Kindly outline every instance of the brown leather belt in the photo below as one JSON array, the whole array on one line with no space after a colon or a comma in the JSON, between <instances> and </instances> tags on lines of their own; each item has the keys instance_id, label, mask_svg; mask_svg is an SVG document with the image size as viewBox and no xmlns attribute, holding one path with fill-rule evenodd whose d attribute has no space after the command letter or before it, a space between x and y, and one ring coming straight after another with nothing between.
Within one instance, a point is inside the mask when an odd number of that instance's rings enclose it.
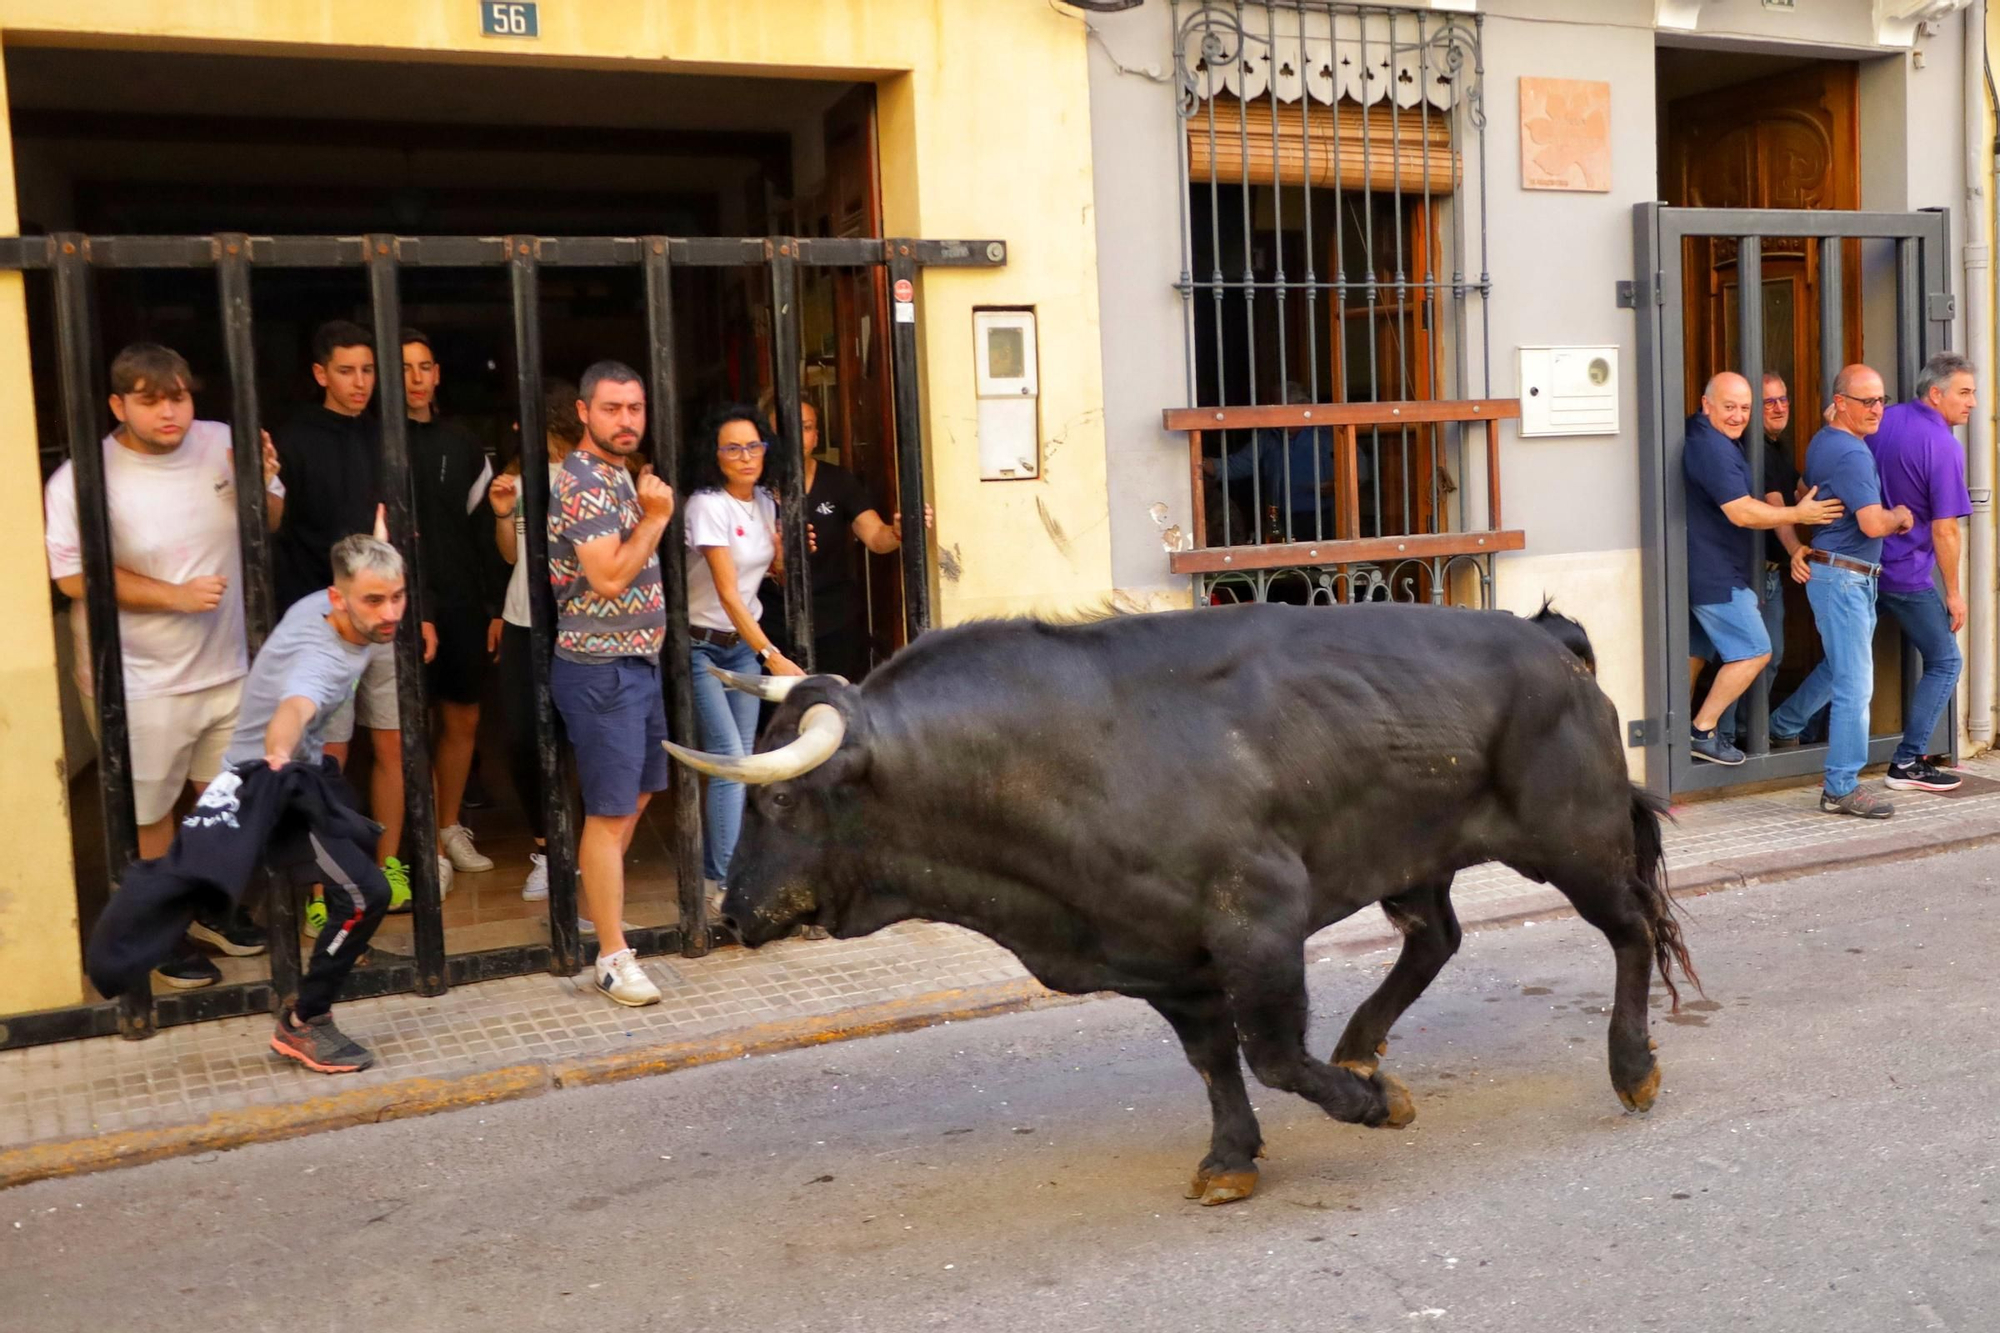
<instances>
[{"instance_id":1,"label":"brown leather belt","mask_svg":"<svg viewBox=\"0 0 2000 1333\"><path fill-rule=\"evenodd\" d=\"M1813 548L1808 548L1806 556L1809 562L1825 564L1833 568L1854 572L1872 577L1879 577L1882 568L1878 565L1853 559Z\"/></svg>"},{"instance_id":2,"label":"brown leather belt","mask_svg":"<svg viewBox=\"0 0 2000 1333\"><path fill-rule=\"evenodd\" d=\"M689 633L691 638L726 648L735 646L741 637L734 631L723 631L700 626L689 626Z\"/></svg>"}]
</instances>

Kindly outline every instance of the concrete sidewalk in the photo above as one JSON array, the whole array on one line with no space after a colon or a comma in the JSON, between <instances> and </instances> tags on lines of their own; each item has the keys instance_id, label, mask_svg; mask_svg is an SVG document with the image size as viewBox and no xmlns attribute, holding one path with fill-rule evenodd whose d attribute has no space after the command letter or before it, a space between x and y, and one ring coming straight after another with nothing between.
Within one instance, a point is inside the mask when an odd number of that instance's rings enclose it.
<instances>
[{"instance_id":1,"label":"concrete sidewalk","mask_svg":"<svg viewBox=\"0 0 2000 1333\"><path fill-rule=\"evenodd\" d=\"M664 1003L643 1010L621 1009L593 993L586 978L518 977L462 988L435 999L401 995L340 1005L340 1024L379 1053L376 1068L334 1080L307 1073L268 1050L269 1018L243 1018L172 1028L143 1043L107 1038L0 1053L0 1187L36 1179L652 1074L747 1055L901 1030L1028 1007L1077 1001L1041 989L1007 951L956 927L913 922L858 941L786 941L761 950L721 949L702 959L651 958L644 964L664 993ZM1669 869L1677 895L2000 840L2000 762L1981 760L1967 766L1965 789L1951 798L1898 793L1896 818L1873 823L1818 814L1815 786L1681 806L1666 841ZM1453 898L1466 927L1494 926L1568 911L1562 895L1494 865L1460 874ZM1396 939L1379 912L1370 909L1319 934L1309 945L1315 958L1380 948ZM1701 946L1698 913L1689 937L1698 959Z\"/></svg>"}]
</instances>

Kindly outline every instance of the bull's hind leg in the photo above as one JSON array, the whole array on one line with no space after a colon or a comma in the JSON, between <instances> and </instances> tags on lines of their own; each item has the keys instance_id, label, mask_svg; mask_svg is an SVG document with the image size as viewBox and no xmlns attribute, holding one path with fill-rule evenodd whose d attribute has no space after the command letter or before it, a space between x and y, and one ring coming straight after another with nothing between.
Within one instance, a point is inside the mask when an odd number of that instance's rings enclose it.
<instances>
[{"instance_id":1,"label":"bull's hind leg","mask_svg":"<svg viewBox=\"0 0 2000 1333\"><path fill-rule=\"evenodd\" d=\"M1251 917L1237 922L1225 937L1211 942L1210 950L1222 974L1236 1028L1253 1074L1269 1087L1302 1095L1339 1120L1373 1126L1401 1127L1415 1118L1415 1108L1402 1082L1382 1073L1364 1074L1318 1060L1309 1054L1305 1040L1309 1018L1301 932L1282 932Z\"/></svg>"},{"instance_id":2,"label":"bull's hind leg","mask_svg":"<svg viewBox=\"0 0 2000 1333\"><path fill-rule=\"evenodd\" d=\"M1176 1030L1189 1060L1207 1085L1212 1114L1211 1146L1192 1179L1185 1196L1211 1206L1250 1197L1259 1179L1255 1159L1261 1155L1261 1133L1243 1081L1236 1031L1222 996L1215 993L1194 998L1152 999L1153 1005Z\"/></svg>"},{"instance_id":3,"label":"bull's hind leg","mask_svg":"<svg viewBox=\"0 0 2000 1333\"><path fill-rule=\"evenodd\" d=\"M1586 887L1556 882L1586 921L1604 933L1612 947L1616 963L1616 983L1608 1036L1610 1075L1616 1093L1629 1111L1648 1111L1657 1097L1660 1075L1647 1032L1648 1003L1655 955L1655 939L1638 897L1620 877Z\"/></svg>"},{"instance_id":4,"label":"bull's hind leg","mask_svg":"<svg viewBox=\"0 0 2000 1333\"><path fill-rule=\"evenodd\" d=\"M1376 1072L1391 1029L1406 1010L1425 991L1459 947L1462 933L1450 900L1450 877L1438 883L1418 886L1381 902L1381 908L1405 938L1401 953L1385 980L1354 1013L1333 1053L1332 1062L1368 1076Z\"/></svg>"}]
</instances>

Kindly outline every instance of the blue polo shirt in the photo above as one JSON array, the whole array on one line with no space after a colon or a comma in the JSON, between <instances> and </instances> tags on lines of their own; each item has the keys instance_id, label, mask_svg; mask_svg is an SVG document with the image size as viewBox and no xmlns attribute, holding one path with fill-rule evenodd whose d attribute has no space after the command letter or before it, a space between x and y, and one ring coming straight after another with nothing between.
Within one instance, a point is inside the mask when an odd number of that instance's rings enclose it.
<instances>
[{"instance_id":1,"label":"blue polo shirt","mask_svg":"<svg viewBox=\"0 0 2000 1333\"><path fill-rule=\"evenodd\" d=\"M1738 443L1718 430L1705 415L1697 414L1688 419L1683 459L1687 493L1686 516L1689 601L1695 606L1730 602L1733 590L1751 587L1746 572L1751 545L1743 529L1730 522L1720 506L1752 494L1752 480L1746 458Z\"/></svg>"},{"instance_id":2,"label":"blue polo shirt","mask_svg":"<svg viewBox=\"0 0 2000 1333\"><path fill-rule=\"evenodd\" d=\"M1883 503L1875 457L1862 439L1838 427L1826 426L1815 435L1807 448L1803 480L1808 488L1817 487L1817 499L1838 499L1846 508L1837 522L1809 530L1814 549L1874 564L1881 563L1883 539L1864 536L1856 518L1861 509Z\"/></svg>"}]
</instances>

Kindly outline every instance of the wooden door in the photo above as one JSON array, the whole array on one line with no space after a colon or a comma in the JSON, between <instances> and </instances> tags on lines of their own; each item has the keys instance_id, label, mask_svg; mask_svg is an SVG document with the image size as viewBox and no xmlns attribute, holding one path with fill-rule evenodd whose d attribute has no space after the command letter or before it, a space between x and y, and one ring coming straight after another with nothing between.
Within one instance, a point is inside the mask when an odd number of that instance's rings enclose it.
<instances>
[{"instance_id":1,"label":"wooden door","mask_svg":"<svg viewBox=\"0 0 2000 1333\"><path fill-rule=\"evenodd\" d=\"M1859 207L1857 66L1851 62L1820 62L1796 71L1678 100L1669 105L1662 166L1663 191L1669 204L1689 207L1853 210ZM1820 382L1820 263L1817 245L1798 238L1766 238L1762 256L1766 368L1785 376L1793 403L1789 444L1799 457L1831 389ZM1688 238L1685 252L1686 410L1697 411L1701 387L1716 370L1737 366L1738 255L1734 238ZM1860 244L1849 241L1842 252L1842 361L1861 359Z\"/></svg>"},{"instance_id":2,"label":"wooden door","mask_svg":"<svg viewBox=\"0 0 2000 1333\"><path fill-rule=\"evenodd\" d=\"M822 423L822 443L837 445L840 463L858 475L885 522L898 508L886 268L875 266L832 271L835 339L835 368L830 420ZM825 114L826 160L825 209L828 234L841 237L882 236L875 88L862 84L843 97ZM900 559L868 559L866 572L868 629L876 658L886 657L905 641ZM921 518L912 515L905 531L911 540L922 540Z\"/></svg>"}]
</instances>

